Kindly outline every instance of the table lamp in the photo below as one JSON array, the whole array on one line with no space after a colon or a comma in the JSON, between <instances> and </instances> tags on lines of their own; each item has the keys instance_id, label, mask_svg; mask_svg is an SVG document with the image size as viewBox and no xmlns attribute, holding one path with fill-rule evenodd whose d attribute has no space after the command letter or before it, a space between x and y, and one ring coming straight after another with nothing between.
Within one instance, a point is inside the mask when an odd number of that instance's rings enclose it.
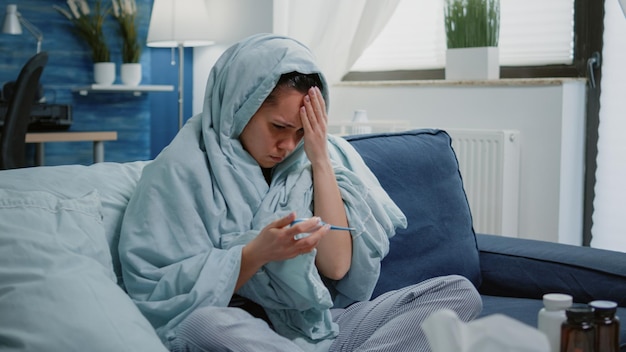
<instances>
[{"instance_id":1,"label":"table lamp","mask_svg":"<svg viewBox=\"0 0 626 352\"><path fill-rule=\"evenodd\" d=\"M4 22L2 29L2 33L16 35L22 35L22 25L34 36L37 41L37 53L40 53L43 36L42 32L35 26L23 17L17 10L17 4L8 4L5 17Z\"/></svg>"},{"instance_id":2,"label":"table lamp","mask_svg":"<svg viewBox=\"0 0 626 352\"><path fill-rule=\"evenodd\" d=\"M147 46L151 47L170 48L178 48L179 54L179 82L178 87L179 129L183 126L183 90L184 72L183 68L184 58L184 47L206 46L215 43L207 39L209 35L209 18L206 6L205 1L201 0L155 0L153 6L150 21L147 39Z\"/></svg>"}]
</instances>

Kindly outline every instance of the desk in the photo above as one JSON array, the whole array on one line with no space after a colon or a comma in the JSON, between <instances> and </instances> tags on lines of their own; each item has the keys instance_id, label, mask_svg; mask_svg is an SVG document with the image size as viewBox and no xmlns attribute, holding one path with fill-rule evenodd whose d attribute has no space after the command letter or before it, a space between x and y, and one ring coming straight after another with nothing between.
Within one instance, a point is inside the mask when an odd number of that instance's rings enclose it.
<instances>
[{"instance_id":1,"label":"desk","mask_svg":"<svg viewBox=\"0 0 626 352\"><path fill-rule=\"evenodd\" d=\"M44 164L44 143L49 142L72 142L93 141L93 158L95 163L102 162L104 159L104 141L113 141L117 140L117 132L113 131L87 131L85 132L30 132L26 134L26 143L33 143L37 144L35 153L36 165L40 166Z\"/></svg>"}]
</instances>

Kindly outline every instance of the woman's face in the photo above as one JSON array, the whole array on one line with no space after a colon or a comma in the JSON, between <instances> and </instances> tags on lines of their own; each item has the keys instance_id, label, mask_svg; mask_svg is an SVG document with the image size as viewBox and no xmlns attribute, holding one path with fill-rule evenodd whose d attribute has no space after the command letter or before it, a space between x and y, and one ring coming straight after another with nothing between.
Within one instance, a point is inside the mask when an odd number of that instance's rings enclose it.
<instances>
[{"instance_id":1,"label":"woman's face","mask_svg":"<svg viewBox=\"0 0 626 352\"><path fill-rule=\"evenodd\" d=\"M303 104L304 94L294 89L289 88L281 90L272 102L264 102L245 127L239 138L245 150L253 157L262 168L271 168L283 160L293 151L304 135L300 114L300 108Z\"/></svg>"}]
</instances>

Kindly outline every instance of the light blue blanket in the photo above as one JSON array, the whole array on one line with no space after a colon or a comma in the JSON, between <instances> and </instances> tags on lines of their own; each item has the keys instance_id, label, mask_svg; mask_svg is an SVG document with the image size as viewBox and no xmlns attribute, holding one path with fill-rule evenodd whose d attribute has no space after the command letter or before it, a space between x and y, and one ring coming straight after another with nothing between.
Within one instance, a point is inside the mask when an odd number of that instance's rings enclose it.
<instances>
[{"instance_id":1,"label":"light blue blanket","mask_svg":"<svg viewBox=\"0 0 626 352\"><path fill-rule=\"evenodd\" d=\"M312 216L312 185L310 165L301 145L273 171L272 183L268 185L259 166L238 141L238 137L249 120L275 86L281 74L292 72L319 73L309 49L292 39L271 35L255 35L227 50L212 69L207 85L203 112L189 120L170 145L151 163L145 167L136 191L130 201L124 218L119 248L124 280L128 292L165 341L173 335L172 329L194 309L204 306L228 306L239 272L242 247L252 239L270 222L294 210L299 218ZM333 340L339 329L332 321L329 308L369 299L380 272L380 261L388 251L388 240L398 226L406 226L406 218L384 191L355 150L344 139L328 136L329 149L350 225L358 230L353 231L353 258L350 271L342 280L334 282L323 281L314 264L315 251L286 261L267 263L237 293L263 305L277 332L312 351L320 341ZM328 86L322 92L328 104Z\"/></svg>"}]
</instances>

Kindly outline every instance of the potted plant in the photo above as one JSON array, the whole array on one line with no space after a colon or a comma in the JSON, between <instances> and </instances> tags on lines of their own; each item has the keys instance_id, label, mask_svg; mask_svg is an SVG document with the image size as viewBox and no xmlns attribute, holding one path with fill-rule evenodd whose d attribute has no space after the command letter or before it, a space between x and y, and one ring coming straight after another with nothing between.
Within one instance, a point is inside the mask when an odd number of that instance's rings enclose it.
<instances>
[{"instance_id":1,"label":"potted plant","mask_svg":"<svg viewBox=\"0 0 626 352\"><path fill-rule=\"evenodd\" d=\"M499 0L446 0L444 9L445 27L447 43L446 60L446 79L499 79L499 53L498 49L500 18L500 5Z\"/></svg>"},{"instance_id":2,"label":"potted plant","mask_svg":"<svg viewBox=\"0 0 626 352\"><path fill-rule=\"evenodd\" d=\"M113 0L113 14L119 26L119 31L122 41L122 46L121 51L122 55L121 78L122 83L129 85L137 85L140 83L142 74L141 65L139 62L142 48L139 41L136 23L137 9L135 0Z\"/></svg>"},{"instance_id":3,"label":"potted plant","mask_svg":"<svg viewBox=\"0 0 626 352\"><path fill-rule=\"evenodd\" d=\"M102 8L100 0L95 1L94 11L92 12L86 0L67 0L67 5L70 10L54 5L52 6L67 18L73 25L73 29L77 36L83 39L91 49L94 66L94 79L95 83L108 85L113 83L115 79L115 63L111 62L109 48L105 38L103 29L105 19L111 8Z\"/></svg>"}]
</instances>

